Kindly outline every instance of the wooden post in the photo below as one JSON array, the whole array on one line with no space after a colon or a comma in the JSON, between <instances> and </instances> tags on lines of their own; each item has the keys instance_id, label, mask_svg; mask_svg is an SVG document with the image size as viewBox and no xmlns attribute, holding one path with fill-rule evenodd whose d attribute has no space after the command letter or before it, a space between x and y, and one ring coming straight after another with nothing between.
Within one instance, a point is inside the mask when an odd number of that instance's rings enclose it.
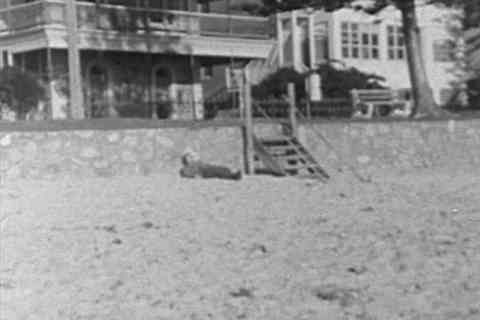
<instances>
[{"instance_id":1,"label":"wooden post","mask_svg":"<svg viewBox=\"0 0 480 320\"><path fill-rule=\"evenodd\" d=\"M13 52L11 50L7 49L5 54L5 58L6 62L4 60L4 63L6 63L6 66L10 66L10 67L14 66Z\"/></svg>"},{"instance_id":2,"label":"wooden post","mask_svg":"<svg viewBox=\"0 0 480 320\"><path fill-rule=\"evenodd\" d=\"M153 86L157 81L153 79L157 74L152 73L153 67L152 42L151 36L150 21L150 11L151 9L149 0L145 0L144 5L145 9L144 14L144 19L146 30L146 41L147 45L146 62L149 75L148 76L147 86L148 102L148 110L152 119L158 119L157 110L157 99L154 95L154 90ZM169 101L170 104L174 102Z\"/></svg>"},{"instance_id":3,"label":"wooden post","mask_svg":"<svg viewBox=\"0 0 480 320\"><path fill-rule=\"evenodd\" d=\"M78 45L77 14L75 0L66 0L66 20L67 28L68 50L68 60L70 103L70 117L74 119L84 119L84 111L82 87L80 61L80 57Z\"/></svg>"},{"instance_id":4,"label":"wooden post","mask_svg":"<svg viewBox=\"0 0 480 320\"><path fill-rule=\"evenodd\" d=\"M297 137L297 124L296 109L295 88L295 84L293 83L288 83L288 92L289 112L289 121L291 128L291 132L293 137Z\"/></svg>"},{"instance_id":5,"label":"wooden post","mask_svg":"<svg viewBox=\"0 0 480 320\"><path fill-rule=\"evenodd\" d=\"M53 92L52 92L54 89L53 85L54 77L53 70L52 49L49 47L47 47L46 60L47 75L47 79L49 91L49 103L46 111L49 117L53 117L53 111L52 113L53 105Z\"/></svg>"},{"instance_id":6,"label":"wooden post","mask_svg":"<svg viewBox=\"0 0 480 320\"><path fill-rule=\"evenodd\" d=\"M24 72L26 71L26 53L24 52L23 51L20 55L20 59L21 59L20 63L21 65L20 67L23 73Z\"/></svg>"},{"instance_id":7,"label":"wooden post","mask_svg":"<svg viewBox=\"0 0 480 320\"><path fill-rule=\"evenodd\" d=\"M252 102L251 91L251 87L249 75L247 68L244 71L243 84L244 104L244 108L245 116L244 114L245 124L245 146L246 150L245 154L246 158L246 173L250 175L254 175L254 161L253 128Z\"/></svg>"},{"instance_id":8,"label":"wooden post","mask_svg":"<svg viewBox=\"0 0 480 320\"><path fill-rule=\"evenodd\" d=\"M6 0L6 13L7 27L7 31L11 31L12 27L11 25L12 23L11 5L11 0Z\"/></svg>"},{"instance_id":9,"label":"wooden post","mask_svg":"<svg viewBox=\"0 0 480 320\"><path fill-rule=\"evenodd\" d=\"M306 95L306 118L309 120L311 120L311 85L310 78L308 77L306 78L305 79L305 90L307 94Z\"/></svg>"},{"instance_id":10,"label":"wooden post","mask_svg":"<svg viewBox=\"0 0 480 320\"><path fill-rule=\"evenodd\" d=\"M244 83L239 83L240 87L235 89L236 93L234 90L231 96L232 100L232 105L233 103L235 98L234 94L238 94L239 112L240 118L243 122L244 121L246 117L245 106L245 98L244 87ZM229 76L233 78L233 69L230 69L230 74Z\"/></svg>"}]
</instances>

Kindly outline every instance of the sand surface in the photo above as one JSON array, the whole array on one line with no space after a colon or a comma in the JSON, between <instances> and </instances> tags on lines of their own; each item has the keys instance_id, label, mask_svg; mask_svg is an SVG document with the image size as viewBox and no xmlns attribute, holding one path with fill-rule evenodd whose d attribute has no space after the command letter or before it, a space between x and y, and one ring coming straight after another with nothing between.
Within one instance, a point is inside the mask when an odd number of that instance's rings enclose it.
<instances>
[{"instance_id":1,"label":"sand surface","mask_svg":"<svg viewBox=\"0 0 480 320\"><path fill-rule=\"evenodd\" d=\"M173 175L166 175L47 181L20 181L0 186L1 251L0 272L0 320L33 319L165 320L186 319L333 320L337 319L384 320L408 319L425 320L480 319L480 173L449 174L421 171L402 176L394 174L374 178L374 184L361 184L349 175L339 176L327 185L302 179L289 178L249 177L240 182L185 180Z\"/></svg>"}]
</instances>

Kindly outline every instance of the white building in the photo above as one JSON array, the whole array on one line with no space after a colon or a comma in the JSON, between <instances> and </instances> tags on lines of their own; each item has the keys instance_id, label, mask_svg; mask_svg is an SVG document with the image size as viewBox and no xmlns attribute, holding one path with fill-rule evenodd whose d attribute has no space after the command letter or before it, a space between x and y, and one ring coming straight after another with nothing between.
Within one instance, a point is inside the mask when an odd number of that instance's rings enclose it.
<instances>
[{"instance_id":1,"label":"white building","mask_svg":"<svg viewBox=\"0 0 480 320\"><path fill-rule=\"evenodd\" d=\"M300 71L315 67L327 61L338 61L346 67L354 67L364 72L377 74L385 78L385 85L395 89L407 89L411 87L404 44L404 39L401 28L401 13L391 5L375 15L368 14L363 11L345 8L332 12L300 10L278 14L277 31L280 48L278 53L280 66L291 66ZM428 77L437 103L442 104L448 102L464 77L461 53L461 42L459 30L459 12L442 6L420 5L417 9L423 57Z\"/></svg>"}]
</instances>

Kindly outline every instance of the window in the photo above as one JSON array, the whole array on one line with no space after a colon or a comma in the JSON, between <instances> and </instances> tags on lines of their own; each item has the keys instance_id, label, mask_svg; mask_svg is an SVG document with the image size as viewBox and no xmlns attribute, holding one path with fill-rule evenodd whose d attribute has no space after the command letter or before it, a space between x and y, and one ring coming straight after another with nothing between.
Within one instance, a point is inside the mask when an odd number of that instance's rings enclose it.
<instances>
[{"instance_id":1,"label":"window","mask_svg":"<svg viewBox=\"0 0 480 320\"><path fill-rule=\"evenodd\" d=\"M433 42L433 51L434 61L439 62L445 62L454 61L456 57L456 45L454 41L452 40L438 40Z\"/></svg>"},{"instance_id":2,"label":"window","mask_svg":"<svg viewBox=\"0 0 480 320\"><path fill-rule=\"evenodd\" d=\"M387 41L388 59L393 60L403 60L405 57L405 43L402 28L399 26L388 25L387 28Z\"/></svg>"},{"instance_id":3,"label":"window","mask_svg":"<svg viewBox=\"0 0 480 320\"><path fill-rule=\"evenodd\" d=\"M341 26L342 31L341 35L342 41L342 55L344 58L365 59L379 59L379 42L378 29L374 26L370 24L364 24L343 22Z\"/></svg>"},{"instance_id":4,"label":"window","mask_svg":"<svg viewBox=\"0 0 480 320\"><path fill-rule=\"evenodd\" d=\"M317 22L316 20L314 28L315 52L316 56L315 57L315 63L317 64L329 59L329 48L328 27L328 23L321 21Z\"/></svg>"}]
</instances>

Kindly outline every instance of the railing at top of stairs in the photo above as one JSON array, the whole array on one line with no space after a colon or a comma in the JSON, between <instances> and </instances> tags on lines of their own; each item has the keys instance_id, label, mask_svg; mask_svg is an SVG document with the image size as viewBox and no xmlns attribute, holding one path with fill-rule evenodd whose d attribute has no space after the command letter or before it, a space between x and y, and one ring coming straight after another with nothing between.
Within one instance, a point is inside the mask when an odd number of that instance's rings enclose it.
<instances>
[{"instance_id":1,"label":"railing at top of stairs","mask_svg":"<svg viewBox=\"0 0 480 320\"><path fill-rule=\"evenodd\" d=\"M242 94L243 98L243 117L245 125L246 143L246 155L247 173L252 174L254 173L253 162L254 164L254 142L253 119L253 101L251 93L251 83L249 79L248 70L245 70L245 83ZM356 179L363 183L368 183L372 182L371 179L367 178L360 174L353 164L349 160L344 159L332 143L317 129L313 127L313 131L319 140L320 140L331 150L342 165L352 172ZM297 127L297 116L299 116L303 122L307 122L308 118L296 108L295 99L295 88L293 83L288 84L289 110L289 121L288 121L293 137L298 138ZM270 121L273 121L258 103L255 103L255 108L262 113L264 117Z\"/></svg>"},{"instance_id":2,"label":"railing at top of stairs","mask_svg":"<svg viewBox=\"0 0 480 320\"><path fill-rule=\"evenodd\" d=\"M275 120L270 117L260 104L254 101L251 96L251 87L248 83L245 87L245 123L247 139L247 165L249 173L254 173L253 162L254 145L258 142L253 129L253 108L257 111L266 119L271 122L280 121L277 119ZM293 83L288 84L289 110L289 115L288 124L290 128L289 139L285 140L292 149L299 155L303 153L299 145L293 142L294 138L298 143L297 122L296 118L295 93L295 88ZM310 173L321 181L326 181L326 176L318 171L314 170ZM248 74L247 76L247 83L248 81ZM248 148L252 148L249 151ZM252 153L249 156L248 153Z\"/></svg>"},{"instance_id":3,"label":"railing at top of stairs","mask_svg":"<svg viewBox=\"0 0 480 320\"><path fill-rule=\"evenodd\" d=\"M279 53L279 48L278 44L273 44L271 49L270 49L268 57L264 60L253 60L247 64L247 68L250 76L250 80L252 84L258 84L271 74L278 70L279 66L279 59L278 61Z\"/></svg>"},{"instance_id":4,"label":"railing at top of stairs","mask_svg":"<svg viewBox=\"0 0 480 320\"><path fill-rule=\"evenodd\" d=\"M296 154L300 155L304 153L299 145L293 141L294 139L298 142L297 132L296 127L295 129L296 124L292 123L291 119L289 122L290 130L289 138L284 140L288 143L288 146L294 150ZM269 121L275 121L270 117L269 117L266 111L257 103L255 103L254 106L262 115L263 117ZM324 182L328 179L326 175L322 174L318 171L314 169L311 173L314 177L323 182ZM254 140L258 139L254 135ZM289 107L292 108L292 106Z\"/></svg>"},{"instance_id":5,"label":"railing at top of stairs","mask_svg":"<svg viewBox=\"0 0 480 320\"><path fill-rule=\"evenodd\" d=\"M321 140L327 147L327 148L331 150L342 165L352 172L352 173L360 182L367 183L371 182L371 179L365 177L361 174L358 171L355 167L351 162L346 160L341 156L339 152L331 142L315 127L312 127L313 131L319 140ZM298 115L300 119L304 122L308 121L307 117L300 111L296 108L296 115Z\"/></svg>"}]
</instances>

